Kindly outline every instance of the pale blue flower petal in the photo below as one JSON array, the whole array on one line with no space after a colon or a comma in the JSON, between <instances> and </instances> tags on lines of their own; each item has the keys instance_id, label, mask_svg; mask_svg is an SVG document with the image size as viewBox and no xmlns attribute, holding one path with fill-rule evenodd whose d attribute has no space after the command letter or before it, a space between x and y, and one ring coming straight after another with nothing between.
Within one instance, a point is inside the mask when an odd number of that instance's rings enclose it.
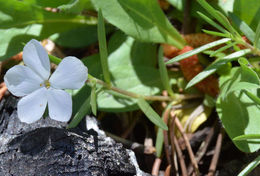
<instances>
[{"instance_id":1,"label":"pale blue flower petal","mask_svg":"<svg viewBox=\"0 0 260 176\"><path fill-rule=\"evenodd\" d=\"M29 67L36 73L41 76L44 80L47 80L49 78L50 74L50 63L48 55L46 51L41 44L37 40L33 39L26 44L23 50L23 60L25 64Z\"/></svg>"},{"instance_id":2,"label":"pale blue flower petal","mask_svg":"<svg viewBox=\"0 0 260 176\"><path fill-rule=\"evenodd\" d=\"M66 92L62 90L52 89L54 88L50 88L49 87L47 96L48 102L49 117L55 120L65 122L69 121L70 118L72 113L72 99L70 95Z\"/></svg>"},{"instance_id":3,"label":"pale blue flower petal","mask_svg":"<svg viewBox=\"0 0 260 176\"><path fill-rule=\"evenodd\" d=\"M40 119L44 113L47 103L47 89L44 87L43 87L24 97L20 100L19 101L17 107L18 111L18 117L20 120L21 121L27 123L32 123Z\"/></svg>"},{"instance_id":4,"label":"pale blue flower petal","mask_svg":"<svg viewBox=\"0 0 260 176\"><path fill-rule=\"evenodd\" d=\"M4 81L8 89L13 95L18 96L22 96L27 95L40 88L42 83L44 82L42 78L41 78L33 71L28 67L19 65L16 65L7 71L4 77Z\"/></svg>"},{"instance_id":5,"label":"pale blue flower petal","mask_svg":"<svg viewBox=\"0 0 260 176\"><path fill-rule=\"evenodd\" d=\"M70 57L65 57L58 66L57 68L50 78L50 83L52 88L53 87L59 89L78 89L82 87L87 79L87 71L88 73L87 67L85 67L83 63L77 58L76 57L68 56Z\"/></svg>"}]
</instances>

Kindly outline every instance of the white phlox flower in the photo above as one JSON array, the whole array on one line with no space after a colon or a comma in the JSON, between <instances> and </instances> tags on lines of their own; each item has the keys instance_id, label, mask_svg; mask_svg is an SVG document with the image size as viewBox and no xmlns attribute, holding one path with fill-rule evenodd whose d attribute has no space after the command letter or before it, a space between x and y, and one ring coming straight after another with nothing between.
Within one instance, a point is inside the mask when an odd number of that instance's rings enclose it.
<instances>
[{"instance_id":1,"label":"white phlox flower","mask_svg":"<svg viewBox=\"0 0 260 176\"><path fill-rule=\"evenodd\" d=\"M69 56L64 58L51 76L50 70L50 61L47 53L40 43L36 40L33 39L27 43L23 50L23 60L26 66L17 65L8 70L4 77L4 81L9 91L15 96L22 97L19 101L17 106L18 118L23 122L28 123L32 123L40 119L44 113L48 103L48 110L50 118L59 121L66 122L70 119L72 112L72 97L63 89L78 89L82 87L87 79L87 69L81 61L75 57Z\"/></svg>"}]
</instances>

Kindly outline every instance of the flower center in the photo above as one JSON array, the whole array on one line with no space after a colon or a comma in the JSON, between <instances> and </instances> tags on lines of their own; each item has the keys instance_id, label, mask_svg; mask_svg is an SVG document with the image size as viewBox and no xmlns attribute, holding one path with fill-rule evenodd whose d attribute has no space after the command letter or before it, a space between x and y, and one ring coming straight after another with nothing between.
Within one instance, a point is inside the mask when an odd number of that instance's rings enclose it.
<instances>
[{"instance_id":1,"label":"flower center","mask_svg":"<svg viewBox=\"0 0 260 176\"><path fill-rule=\"evenodd\" d=\"M50 83L49 80L45 80L47 81L43 81L45 82L40 84L41 88L42 87L44 83L44 86L48 89L50 87Z\"/></svg>"}]
</instances>

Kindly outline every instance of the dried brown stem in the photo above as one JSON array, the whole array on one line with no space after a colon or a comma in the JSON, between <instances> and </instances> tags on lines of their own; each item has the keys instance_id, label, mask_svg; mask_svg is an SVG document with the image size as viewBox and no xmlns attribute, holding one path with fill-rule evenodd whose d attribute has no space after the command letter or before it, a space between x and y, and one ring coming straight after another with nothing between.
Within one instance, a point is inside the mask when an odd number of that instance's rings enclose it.
<instances>
[{"instance_id":1,"label":"dried brown stem","mask_svg":"<svg viewBox=\"0 0 260 176\"><path fill-rule=\"evenodd\" d=\"M198 165L193 152L191 146L189 142L189 140L183 128L181 123L178 118L175 118L175 122L177 127L181 134L184 140L186 147L187 148L190 159L195 172L195 175L198 176L199 176L199 170ZM172 116L174 116L174 112L172 110L171 115Z\"/></svg>"},{"instance_id":2,"label":"dried brown stem","mask_svg":"<svg viewBox=\"0 0 260 176\"><path fill-rule=\"evenodd\" d=\"M161 163L161 158L156 158L153 164L152 170L151 174L154 176L158 176Z\"/></svg>"},{"instance_id":3,"label":"dried brown stem","mask_svg":"<svg viewBox=\"0 0 260 176\"><path fill-rule=\"evenodd\" d=\"M168 138L168 131L164 130L163 129L164 141L164 148L166 156L166 157L168 164L172 165L172 161L170 157L170 152L171 154L170 150ZM168 126L168 116L169 118L170 109L166 109L164 113L163 114L163 119L166 125Z\"/></svg>"},{"instance_id":4,"label":"dried brown stem","mask_svg":"<svg viewBox=\"0 0 260 176\"><path fill-rule=\"evenodd\" d=\"M181 150L177 139L175 135L174 137L174 143L176 150L177 156L178 156L181 169L182 173L182 176L188 176L188 173L186 165L184 159L183 154Z\"/></svg>"},{"instance_id":5,"label":"dried brown stem","mask_svg":"<svg viewBox=\"0 0 260 176\"><path fill-rule=\"evenodd\" d=\"M211 162L208 174L207 176L214 176L215 174L216 169L220 153L222 144L223 137L225 133L224 129L222 128L218 135L218 136L215 149L213 157L211 161Z\"/></svg>"},{"instance_id":6,"label":"dried brown stem","mask_svg":"<svg viewBox=\"0 0 260 176\"><path fill-rule=\"evenodd\" d=\"M175 128L175 120L176 116L173 116L171 120L170 129L170 139L172 154L172 159L173 163L171 169L172 167L172 173L173 171L172 175L176 175L177 171L177 168L175 167L177 164L175 166L175 158L174 160L175 154L174 156L175 152L174 142L175 132L174 134Z\"/></svg>"}]
</instances>

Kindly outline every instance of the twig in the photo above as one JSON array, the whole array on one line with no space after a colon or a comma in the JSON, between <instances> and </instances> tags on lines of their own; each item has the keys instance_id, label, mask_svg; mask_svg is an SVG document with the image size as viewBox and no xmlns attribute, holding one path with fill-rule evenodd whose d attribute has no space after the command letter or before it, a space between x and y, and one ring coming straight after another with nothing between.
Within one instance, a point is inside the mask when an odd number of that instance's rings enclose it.
<instances>
[{"instance_id":1,"label":"twig","mask_svg":"<svg viewBox=\"0 0 260 176\"><path fill-rule=\"evenodd\" d=\"M178 156L181 169L182 173L182 176L188 176L188 173L186 165L184 160L182 151L181 150L177 139L175 135L174 138L174 143L176 150Z\"/></svg>"},{"instance_id":2,"label":"twig","mask_svg":"<svg viewBox=\"0 0 260 176\"><path fill-rule=\"evenodd\" d=\"M108 132L105 132L107 136L111 137L112 138L117 142L119 142L123 144L126 148L129 148L135 151L136 152L144 154L142 153L144 153L144 149L145 149L144 145L140 144L139 143L130 141L115 135ZM151 151L153 151L152 149Z\"/></svg>"},{"instance_id":3,"label":"twig","mask_svg":"<svg viewBox=\"0 0 260 176\"><path fill-rule=\"evenodd\" d=\"M164 176L171 176L171 165L168 165L165 171L165 172Z\"/></svg>"},{"instance_id":4,"label":"twig","mask_svg":"<svg viewBox=\"0 0 260 176\"><path fill-rule=\"evenodd\" d=\"M172 155L172 159L173 163L171 169L172 167L172 173L173 171L172 175L176 175L177 171L177 163L175 166L175 158L174 160L175 154L174 156L175 152L174 142L175 132L174 134L175 128L175 120L176 116L173 116L171 120L170 129L170 137L171 141L170 139L171 145Z\"/></svg>"},{"instance_id":5,"label":"twig","mask_svg":"<svg viewBox=\"0 0 260 176\"><path fill-rule=\"evenodd\" d=\"M224 129L222 128L219 133L218 136L215 149L213 157L211 161L211 162L208 174L207 176L214 176L216 169L216 168L218 161L221 149L223 137L225 133Z\"/></svg>"},{"instance_id":6,"label":"twig","mask_svg":"<svg viewBox=\"0 0 260 176\"><path fill-rule=\"evenodd\" d=\"M170 157L170 150L168 138L168 132L165 130L163 130L164 140L164 148L166 156L167 161L170 166L172 163L172 161ZM167 126L168 124L168 119L170 111L170 109L166 109L164 113L163 114L163 119L166 124Z\"/></svg>"},{"instance_id":7,"label":"twig","mask_svg":"<svg viewBox=\"0 0 260 176\"><path fill-rule=\"evenodd\" d=\"M188 151L189 156L191 160L191 162L193 166L195 173L196 176L199 176L199 170L198 165L193 152L189 142L189 140L183 128L181 123L178 118L175 118L175 122L177 127L181 134L183 138ZM174 116L174 112L172 110L171 112L171 116Z\"/></svg>"},{"instance_id":8,"label":"twig","mask_svg":"<svg viewBox=\"0 0 260 176\"><path fill-rule=\"evenodd\" d=\"M154 176L158 176L159 172L159 170L161 163L161 158L156 158L153 165L151 174Z\"/></svg>"}]
</instances>

